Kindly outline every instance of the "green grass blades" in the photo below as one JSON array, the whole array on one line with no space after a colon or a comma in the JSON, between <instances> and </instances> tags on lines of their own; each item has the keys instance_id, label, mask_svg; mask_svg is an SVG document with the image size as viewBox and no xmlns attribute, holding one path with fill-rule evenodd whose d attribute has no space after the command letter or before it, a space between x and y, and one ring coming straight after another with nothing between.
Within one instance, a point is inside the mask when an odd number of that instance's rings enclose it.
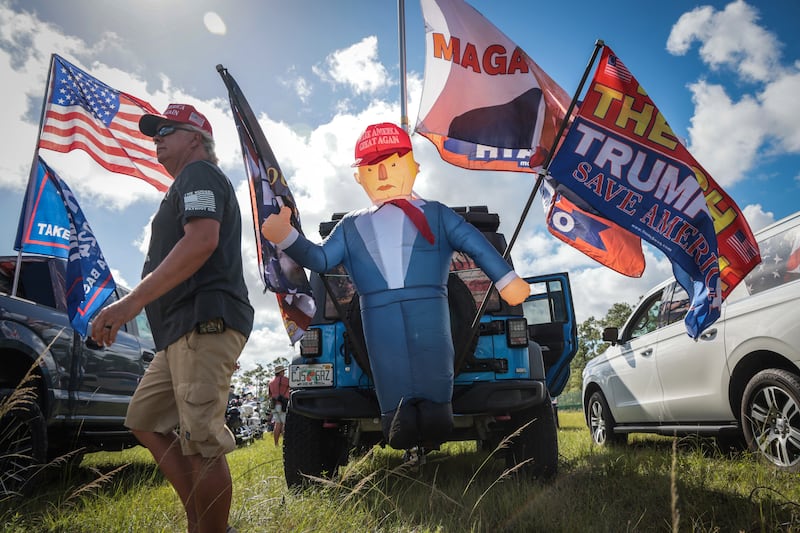
<instances>
[{"instance_id":1,"label":"green grass blades","mask_svg":"<svg viewBox=\"0 0 800 533\"><path fill-rule=\"evenodd\" d=\"M735 531L800 531L800 484L796 475L781 474L747 453L723 454L712 440L695 438L675 439L653 436L633 436L627 446L606 449L593 446L580 411L560 411L559 473L552 482L542 483L506 471L501 452L477 452L474 442L452 443L428 455L426 463L414 469L403 463L402 452L378 447L350 460L333 478L314 480L306 489L289 492L283 478L281 449L274 446L270 435L228 455L234 482L234 498L230 523L243 532L472 532L562 532L685 531L708 532ZM78 468L50 472L48 482L31 495L13 496L0 503L1 531L103 532L182 532L187 527L178 497L157 470L148 452L139 447L122 452L87 454Z\"/></svg>"}]
</instances>

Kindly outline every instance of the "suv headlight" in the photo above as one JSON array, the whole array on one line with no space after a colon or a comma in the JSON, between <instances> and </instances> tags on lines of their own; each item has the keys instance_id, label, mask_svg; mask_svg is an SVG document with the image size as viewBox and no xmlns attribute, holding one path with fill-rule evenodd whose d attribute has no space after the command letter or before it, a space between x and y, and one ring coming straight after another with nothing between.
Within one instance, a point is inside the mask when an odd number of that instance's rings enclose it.
<instances>
[{"instance_id":1,"label":"suv headlight","mask_svg":"<svg viewBox=\"0 0 800 533\"><path fill-rule=\"evenodd\" d=\"M304 334L300 342L300 352L302 357L319 357L321 354L321 330L317 328L309 328Z\"/></svg>"},{"instance_id":2,"label":"suv headlight","mask_svg":"<svg viewBox=\"0 0 800 533\"><path fill-rule=\"evenodd\" d=\"M506 331L507 343L509 347L519 347L528 345L528 338L527 321L524 317L522 318L508 319L506 323Z\"/></svg>"}]
</instances>

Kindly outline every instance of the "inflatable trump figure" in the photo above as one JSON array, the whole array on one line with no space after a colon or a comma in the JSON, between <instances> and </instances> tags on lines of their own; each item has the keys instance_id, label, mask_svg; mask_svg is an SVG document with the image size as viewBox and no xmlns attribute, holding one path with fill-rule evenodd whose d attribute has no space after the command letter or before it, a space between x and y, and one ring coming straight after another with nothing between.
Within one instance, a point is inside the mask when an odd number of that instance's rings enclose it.
<instances>
[{"instance_id":1,"label":"inflatable trump figure","mask_svg":"<svg viewBox=\"0 0 800 533\"><path fill-rule=\"evenodd\" d=\"M346 214L321 245L312 243L289 224L289 208L267 218L261 227L263 235L303 266L323 274L342 263L359 293L365 339L381 414L382 428L387 443L395 449L408 449L419 445L430 447L445 441L453 426L451 401L454 375L454 349L451 336L447 296L447 279L453 251L466 252L495 283L502 298L512 305L520 304L529 294L529 285L517 275L480 232L451 209L438 202L412 198L412 187L419 170L408 133L392 123L369 125L358 141L355 150L356 181L363 187L373 206Z\"/></svg>"}]
</instances>

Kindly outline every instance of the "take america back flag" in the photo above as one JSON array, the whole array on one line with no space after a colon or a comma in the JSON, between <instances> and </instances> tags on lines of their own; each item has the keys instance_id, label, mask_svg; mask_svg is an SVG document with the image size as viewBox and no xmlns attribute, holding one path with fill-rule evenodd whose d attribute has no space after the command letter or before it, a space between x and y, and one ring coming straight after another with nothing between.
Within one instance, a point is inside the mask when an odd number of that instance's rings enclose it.
<instances>
[{"instance_id":1,"label":"take america back flag","mask_svg":"<svg viewBox=\"0 0 800 533\"><path fill-rule=\"evenodd\" d=\"M172 178L158 161L152 139L139 132L138 121L143 114L159 114L150 104L126 93L114 89L55 54L51 62L50 85L48 89L43 127L37 147L64 153L77 149L83 150L105 169L113 172L132 176L143 180L164 193L172 182Z\"/></svg>"},{"instance_id":2,"label":"take america back flag","mask_svg":"<svg viewBox=\"0 0 800 533\"><path fill-rule=\"evenodd\" d=\"M67 185L44 161L41 157L37 157L36 178L31 180L36 183L49 182L53 187L42 188L43 194L51 197L48 203L52 205L60 200L62 204L63 215L68 221L68 249L66 275L67 310L72 326L83 337L87 337L88 323L116 288L111 272L90 226L73 193ZM53 255L62 256L56 251ZM31 220L24 223L30 224Z\"/></svg>"}]
</instances>

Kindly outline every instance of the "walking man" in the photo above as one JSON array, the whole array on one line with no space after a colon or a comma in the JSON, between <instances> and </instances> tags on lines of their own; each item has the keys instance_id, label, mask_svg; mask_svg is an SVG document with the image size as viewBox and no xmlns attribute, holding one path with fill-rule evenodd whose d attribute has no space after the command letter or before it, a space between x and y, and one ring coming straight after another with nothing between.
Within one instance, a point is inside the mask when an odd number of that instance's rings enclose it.
<instances>
[{"instance_id":1,"label":"walking man","mask_svg":"<svg viewBox=\"0 0 800 533\"><path fill-rule=\"evenodd\" d=\"M289 380L285 375L285 366L279 364L275 369L275 376L270 382L268 386L268 390L272 406L272 421L274 425L273 434L275 447L279 444L279 439L283 432L285 426L289 400Z\"/></svg>"},{"instance_id":2,"label":"walking man","mask_svg":"<svg viewBox=\"0 0 800 533\"><path fill-rule=\"evenodd\" d=\"M118 330L145 308L158 352L142 379L130 403L125 424L149 451L182 500L190 533L219 533L232 530L227 525L232 495L232 482L225 455L236 447L234 437L225 425L225 410L235 364L252 329L254 313L248 299L241 259L241 216L232 184L217 166L212 129L206 117L190 105L170 104L162 115L143 115L138 125L143 134L153 137L159 161L174 179L152 221L150 242L140 283L125 297L101 310L92 323L92 339L105 346L114 342Z\"/></svg>"}]
</instances>

